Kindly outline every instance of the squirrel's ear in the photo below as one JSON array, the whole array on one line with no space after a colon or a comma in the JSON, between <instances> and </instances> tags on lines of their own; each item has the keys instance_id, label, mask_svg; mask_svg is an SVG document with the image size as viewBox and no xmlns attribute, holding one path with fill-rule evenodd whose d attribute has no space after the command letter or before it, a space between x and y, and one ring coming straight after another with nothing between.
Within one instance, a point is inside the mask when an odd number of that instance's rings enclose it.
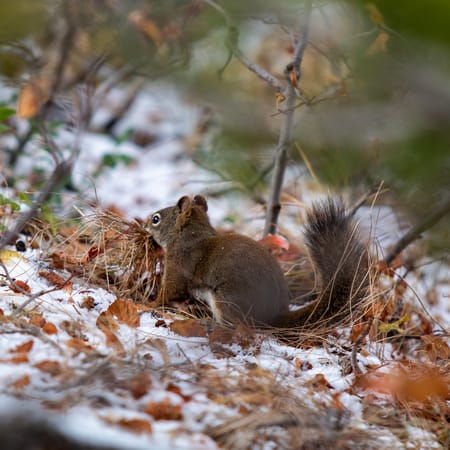
<instances>
[{"instance_id":1,"label":"squirrel's ear","mask_svg":"<svg viewBox=\"0 0 450 450\"><path fill-rule=\"evenodd\" d=\"M193 200L194 200L194 204L201 207L206 213L208 209L207 201L204 197L200 195L196 195Z\"/></svg>"},{"instance_id":2,"label":"squirrel's ear","mask_svg":"<svg viewBox=\"0 0 450 450\"><path fill-rule=\"evenodd\" d=\"M180 211L183 211L190 207L191 203L191 199L187 196L184 196L180 198L177 203L177 206Z\"/></svg>"}]
</instances>

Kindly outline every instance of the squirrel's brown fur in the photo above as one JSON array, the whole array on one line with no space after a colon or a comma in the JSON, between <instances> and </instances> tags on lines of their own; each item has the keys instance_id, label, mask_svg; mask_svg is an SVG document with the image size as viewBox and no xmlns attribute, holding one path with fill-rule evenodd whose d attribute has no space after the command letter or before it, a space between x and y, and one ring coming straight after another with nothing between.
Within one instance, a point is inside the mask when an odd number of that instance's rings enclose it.
<instances>
[{"instance_id":1,"label":"squirrel's brown fur","mask_svg":"<svg viewBox=\"0 0 450 450\"><path fill-rule=\"evenodd\" d=\"M231 323L245 321L253 325L273 325L283 327L291 327L320 322L328 323L351 313L350 309L366 295L368 283L367 251L357 236L353 221L345 213L343 205L330 199L313 207L308 214L305 229L305 239L317 276L317 293L313 302L295 311L289 311L289 295L286 281L276 260L267 250L254 240L239 234L218 234L209 221L207 213L207 203L204 197L198 195L191 199L187 196L181 197L175 206L162 209L151 216L148 227L154 239L165 251L164 273L158 301L163 304L189 295L205 302L209 305L216 320L221 323Z\"/></svg>"}]
</instances>

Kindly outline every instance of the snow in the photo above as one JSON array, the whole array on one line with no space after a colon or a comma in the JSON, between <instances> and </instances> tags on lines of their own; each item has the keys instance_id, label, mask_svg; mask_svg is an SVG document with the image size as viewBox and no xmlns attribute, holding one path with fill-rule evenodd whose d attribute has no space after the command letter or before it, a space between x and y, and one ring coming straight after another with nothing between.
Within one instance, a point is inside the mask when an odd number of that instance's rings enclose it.
<instances>
[{"instance_id":1,"label":"snow","mask_svg":"<svg viewBox=\"0 0 450 450\"><path fill-rule=\"evenodd\" d=\"M235 398L223 394L221 401L212 401L207 376L217 383L222 379L224 388L239 384L253 369L270 374L274 387L281 386L309 407L332 403L330 394L339 394L339 400L350 416L351 427L364 428L361 398L348 392L354 380L353 375L343 375L338 354L330 351L328 346L305 349L288 346L268 336L262 336L246 349L237 343L222 345L235 356L219 357L212 351L207 337L180 337L167 327L155 325L158 318L150 312L140 313L140 327L134 328L120 323L115 333L125 350L125 358L117 359L117 350L110 346L96 323L98 317L116 298L112 293L90 286L83 280L74 280L72 290L60 289L41 295L25 308L28 312L42 313L47 321L57 325L57 334L45 336L16 332L0 333L0 383L4 386L0 400L0 411L4 416L12 412L45 415L60 431L76 440L121 449L214 449L219 447L207 434L207 429L221 424L238 416ZM73 181L86 195L83 202L96 198L103 207L114 206L120 208L128 218L144 218L161 207L173 204L181 195L207 192L211 183L219 180L184 156L184 139L192 133L199 115L196 107L187 104L180 94L167 86L154 84L143 91L116 130L119 134L129 128L151 130L159 139L146 149L127 142L118 143L111 137L88 131L82 136L80 154L73 173ZM2 256L11 278L26 282L33 293L52 288L39 273L47 264L38 250L29 249L21 255L8 246L8 259ZM215 226L226 226L225 217L241 214L244 220L232 225L254 233L256 229L254 216L261 216L261 211L247 200L236 196L210 201L210 215ZM127 377L127 366L144 371L151 376L151 387L142 397L135 399L127 389L112 388L100 367L102 363ZM397 234L385 218L389 211L377 210L366 225L367 232L378 236L385 247ZM149 402L165 402L175 407L180 406L182 420L156 420L144 411ZM13 292L6 282L0 288L0 306L5 316L13 313L28 297ZM136 160L134 164L104 169L95 176L103 157L106 153L125 154ZM138 434L113 424L122 418L147 420L153 432ZM389 345L380 350L375 344L366 355L358 355L359 365L381 365L383 356L389 353ZM99 126L108 118L108 109L119 101L124 92L112 90L108 103L95 114L94 125ZM421 429L411 428L411 443L416 437L418 448L436 448L431 434ZM13 356L15 347L30 340L34 341L26 362L17 364L5 361ZM27 149L28 156L21 159L20 173L27 173L35 162L40 143L33 141ZM305 386L318 375L322 375L331 386L330 393L318 391L311 396L311 389ZM65 344L76 335L91 347L96 357L68 348ZM384 428L379 434L380 445L393 448L404 448L399 440ZM59 363L63 375L53 376L37 368L36 364L49 360ZM433 308L433 314L437 312L443 323L450 323L449 302L440 301ZM72 131L60 129L56 139L61 148L70 148L74 138ZM29 384L21 388L11 384L25 375L31 376ZM87 295L94 299L95 307L89 310L81 306ZM43 405L50 400L58 404L59 412L49 412ZM168 380L176 383L186 400L176 392L167 390ZM438 286L438 297L448 297L448 285ZM293 228L296 224L297 209L289 219ZM263 448L277 448L276 443L268 441ZM43 168L50 163L46 158L38 158ZM6 323L7 330L17 329L18 325ZM426 293L418 282L419 295ZM306 190L304 198L314 195ZM297 357L302 364L300 369L296 364ZM360 210L361 219L368 211ZM441 268L446 277L449 269ZM213 367L209 372L201 367ZM163 317L168 324L171 318Z\"/></svg>"}]
</instances>

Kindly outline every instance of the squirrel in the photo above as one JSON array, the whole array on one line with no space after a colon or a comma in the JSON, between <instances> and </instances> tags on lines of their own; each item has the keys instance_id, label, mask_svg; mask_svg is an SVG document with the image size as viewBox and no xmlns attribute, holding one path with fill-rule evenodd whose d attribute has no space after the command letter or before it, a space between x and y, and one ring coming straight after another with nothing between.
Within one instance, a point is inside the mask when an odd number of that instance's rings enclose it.
<instances>
[{"instance_id":1,"label":"squirrel","mask_svg":"<svg viewBox=\"0 0 450 450\"><path fill-rule=\"evenodd\" d=\"M304 235L306 246L309 251L316 276L317 291L314 295L314 300L294 311L289 310L289 292L287 282L278 262L262 245L249 237L233 233L219 234L209 221L207 200L202 196L197 194L193 199L187 196L180 197L176 205L159 210L150 216L146 228L153 238L164 250L164 270L161 287L156 302L162 304L189 296L208 304L215 320L221 324L233 324L243 321L254 326L271 326L287 328L319 323L326 324L336 323L338 319L350 316L351 311L366 295L368 288L368 256L366 247L359 239L351 216L346 215L342 201L335 201L330 198L313 206L307 214Z\"/></svg>"}]
</instances>

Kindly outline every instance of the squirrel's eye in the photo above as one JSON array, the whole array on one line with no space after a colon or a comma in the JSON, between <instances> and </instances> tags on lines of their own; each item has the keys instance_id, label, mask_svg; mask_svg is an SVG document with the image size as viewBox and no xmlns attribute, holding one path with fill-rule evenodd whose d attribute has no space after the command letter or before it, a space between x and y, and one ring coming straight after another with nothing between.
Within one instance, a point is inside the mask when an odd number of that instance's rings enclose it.
<instances>
[{"instance_id":1,"label":"squirrel's eye","mask_svg":"<svg viewBox=\"0 0 450 450\"><path fill-rule=\"evenodd\" d=\"M152 217L151 222L153 226L158 226L161 220L161 215L159 213L155 213Z\"/></svg>"}]
</instances>

